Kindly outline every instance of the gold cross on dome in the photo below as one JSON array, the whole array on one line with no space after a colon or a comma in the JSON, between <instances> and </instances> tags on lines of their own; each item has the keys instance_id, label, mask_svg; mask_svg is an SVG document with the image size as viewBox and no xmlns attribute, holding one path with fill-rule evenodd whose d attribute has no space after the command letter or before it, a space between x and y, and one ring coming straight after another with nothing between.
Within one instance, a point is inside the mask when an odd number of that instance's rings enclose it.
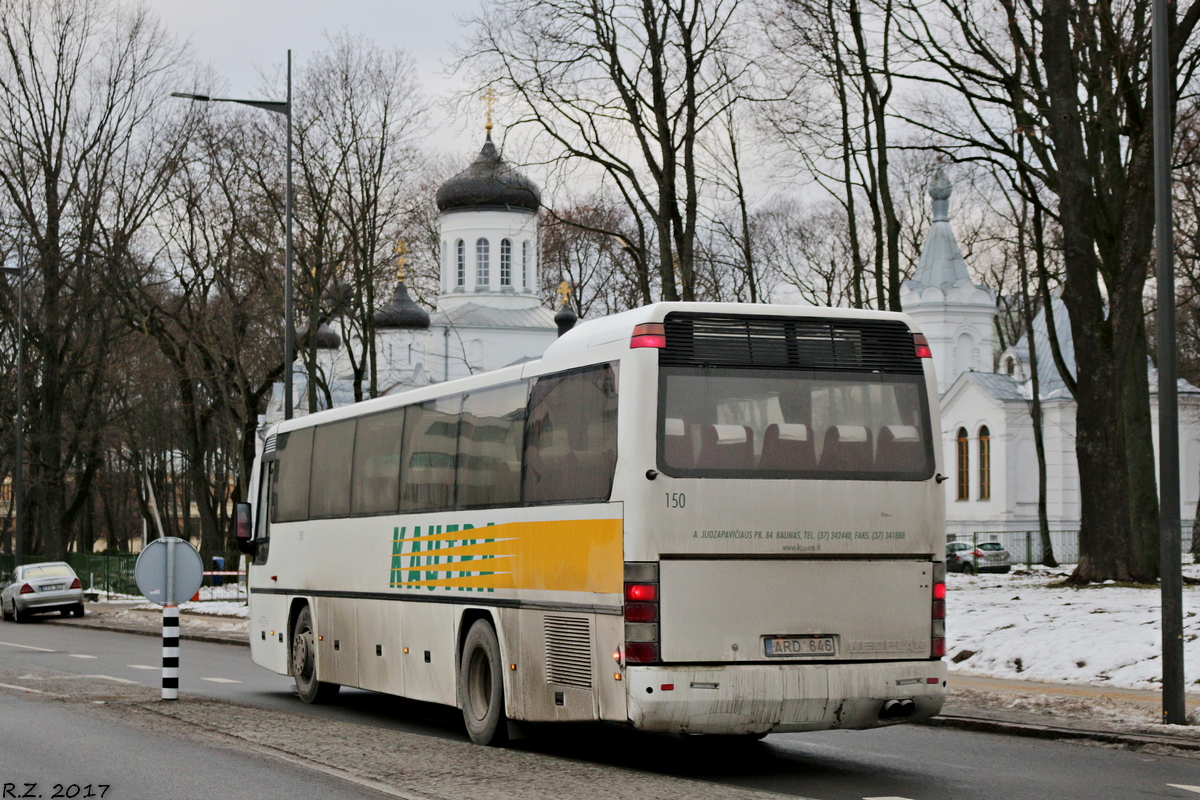
<instances>
[{"instance_id":1,"label":"gold cross on dome","mask_svg":"<svg viewBox=\"0 0 1200 800\"><path fill-rule=\"evenodd\" d=\"M406 242L402 239L397 241L395 247L395 251L397 271L397 279L402 282L405 278L405 272L406 256L408 249Z\"/></svg>"},{"instance_id":2,"label":"gold cross on dome","mask_svg":"<svg viewBox=\"0 0 1200 800\"><path fill-rule=\"evenodd\" d=\"M571 291L566 281L562 281L556 293L560 296L562 306L566 306L568 302Z\"/></svg>"},{"instance_id":3,"label":"gold cross on dome","mask_svg":"<svg viewBox=\"0 0 1200 800\"><path fill-rule=\"evenodd\" d=\"M492 121L494 105L497 99L497 97L491 85L489 85L484 92L482 97L486 104L486 130L490 132L494 126Z\"/></svg>"}]
</instances>

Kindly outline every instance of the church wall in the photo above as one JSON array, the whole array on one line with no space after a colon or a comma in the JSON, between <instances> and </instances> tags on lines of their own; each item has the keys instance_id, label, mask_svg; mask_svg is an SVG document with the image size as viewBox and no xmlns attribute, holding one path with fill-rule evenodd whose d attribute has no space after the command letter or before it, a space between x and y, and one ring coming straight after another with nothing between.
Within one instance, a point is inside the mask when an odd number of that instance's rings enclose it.
<instances>
[{"instance_id":1,"label":"church wall","mask_svg":"<svg viewBox=\"0 0 1200 800\"><path fill-rule=\"evenodd\" d=\"M454 297L480 292L501 295L506 293L531 294L536 293L537 267L537 215L522 211L485 210L479 211L462 210L440 215L442 256L441 283L443 295L438 307L452 307ZM512 244L512 288L501 286L501 241L508 238ZM480 238L488 240L488 281L486 285L480 282L477 267L477 243ZM457 243L460 239L464 245L465 270L463 286L458 284Z\"/></svg>"},{"instance_id":2,"label":"church wall","mask_svg":"<svg viewBox=\"0 0 1200 800\"><path fill-rule=\"evenodd\" d=\"M1178 398L1181 520L1189 521L1195 518L1197 507L1197 498L1200 494L1200 396L1179 394ZM1151 397L1151 409L1156 485L1161 483L1158 455L1159 447L1159 430L1157 397Z\"/></svg>"},{"instance_id":3,"label":"church wall","mask_svg":"<svg viewBox=\"0 0 1200 800\"><path fill-rule=\"evenodd\" d=\"M429 331L428 359L426 369L431 379L440 382L507 366L520 359L540 358L557 336L557 331L533 328L522 329L518 328L506 329L489 328L451 327L447 336L445 326L434 324ZM449 344L449 360L445 358Z\"/></svg>"},{"instance_id":4,"label":"church wall","mask_svg":"<svg viewBox=\"0 0 1200 800\"><path fill-rule=\"evenodd\" d=\"M943 409L943 448L945 471L949 478L943 485L946 495L948 534L969 535L976 531L1002 529L995 521L1004 517L1010 491L1010 481L1007 471L1009 447L1008 426L1003 407L972 383L959 388ZM957 434L961 427L968 432L968 500L958 500L958 479ZM990 497L985 500L980 499L981 486L980 429L985 426L989 429Z\"/></svg>"}]
</instances>

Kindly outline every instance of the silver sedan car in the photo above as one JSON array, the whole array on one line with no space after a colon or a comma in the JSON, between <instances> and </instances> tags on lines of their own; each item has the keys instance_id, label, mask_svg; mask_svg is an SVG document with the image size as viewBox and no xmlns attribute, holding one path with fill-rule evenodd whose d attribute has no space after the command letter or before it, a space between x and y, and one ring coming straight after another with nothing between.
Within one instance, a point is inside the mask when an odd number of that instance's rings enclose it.
<instances>
[{"instance_id":1,"label":"silver sedan car","mask_svg":"<svg viewBox=\"0 0 1200 800\"><path fill-rule=\"evenodd\" d=\"M27 621L32 614L41 612L58 611L64 616L72 614L77 617L84 617L83 590L81 582L72 568L66 562L49 562L18 566L0 594L0 611L5 620Z\"/></svg>"}]
</instances>

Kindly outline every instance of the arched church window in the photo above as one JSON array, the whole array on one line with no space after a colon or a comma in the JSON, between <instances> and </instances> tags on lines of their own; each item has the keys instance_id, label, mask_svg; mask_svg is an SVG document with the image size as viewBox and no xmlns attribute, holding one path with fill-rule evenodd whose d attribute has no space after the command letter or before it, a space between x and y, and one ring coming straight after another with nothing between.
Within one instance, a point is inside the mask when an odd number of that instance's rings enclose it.
<instances>
[{"instance_id":1,"label":"arched church window","mask_svg":"<svg viewBox=\"0 0 1200 800\"><path fill-rule=\"evenodd\" d=\"M522 241L522 279L526 290L530 287L532 282L529 270L530 243L527 241Z\"/></svg>"},{"instance_id":2,"label":"arched church window","mask_svg":"<svg viewBox=\"0 0 1200 800\"><path fill-rule=\"evenodd\" d=\"M505 287L512 286L512 248L511 241L506 238L501 240L500 249L500 286Z\"/></svg>"},{"instance_id":3,"label":"arched church window","mask_svg":"<svg viewBox=\"0 0 1200 800\"><path fill-rule=\"evenodd\" d=\"M1015 359L1010 356L1006 360L1006 373L1009 375L1014 375L1015 371Z\"/></svg>"},{"instance_id":4,"label":"arched church window","mask_svg":"<svg viewBox=\"0 0 1200 800\"><path fill-rule=\"evenodd\" d=\"M465 286L466 268L465 243L461 238L456 243L456 274L455 285L459 287Z\"/></svg>"},{"instance_id":5,"label":"arched church window","mask_svg":"<svg viewBox=\"0 0 1200 800\"><path fill-rule=\"evenodd\" d=\"M956 443L957 457L957 500L969 500L969 444L968 433L965 428L959 428L957 435Z\"/></svg>"},{"instance_id":6,"label":"arched church window","mask_svg":"<svg viewBox=\"0 0 1200 800\"><path fill-rule=\"evenodd\" d=\"M982 426L979 431L979 440L978 444L979 456L979 481L978 500L990 500L990 432L987 426Z\"/></svg>"},{"instance_id":7,"label":"arched church window","mask_svg":"<svg viewBox=\"0 0 1200 800\"><path fill-rule=\"evenodd\" d=\"M489 241L485 238L479 238L476 244L477 255L476 266L477 271L476 284L482 286L487 286L490 282L490 260Z\"/></svg>"}]
</instances>

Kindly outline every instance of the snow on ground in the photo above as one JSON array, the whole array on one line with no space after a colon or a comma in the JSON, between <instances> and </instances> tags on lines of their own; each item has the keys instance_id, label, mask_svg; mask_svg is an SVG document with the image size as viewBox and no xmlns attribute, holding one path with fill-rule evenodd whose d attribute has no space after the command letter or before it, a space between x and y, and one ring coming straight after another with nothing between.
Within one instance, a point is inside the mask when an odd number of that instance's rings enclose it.
<instances>
[{"instance_id":1,"label":"snow on ground","mask_svg":"<svg viewBox=\"0 0 1200 800\"><path fill-rule=\"evenodd\" d=\"M950 670L958 674L1161 690L1160 590L1104 585L1079 588L1056 588L1051 585L1062 581L1068 571L1015 571L1011 574L947 575L947 652ZM1190 690L1200 691L1200 586L1184 585L1183 595L1186 684ZM1185 575L1200 577L1200 566L1187 565Z\"/></svg>"}]
</instances>

